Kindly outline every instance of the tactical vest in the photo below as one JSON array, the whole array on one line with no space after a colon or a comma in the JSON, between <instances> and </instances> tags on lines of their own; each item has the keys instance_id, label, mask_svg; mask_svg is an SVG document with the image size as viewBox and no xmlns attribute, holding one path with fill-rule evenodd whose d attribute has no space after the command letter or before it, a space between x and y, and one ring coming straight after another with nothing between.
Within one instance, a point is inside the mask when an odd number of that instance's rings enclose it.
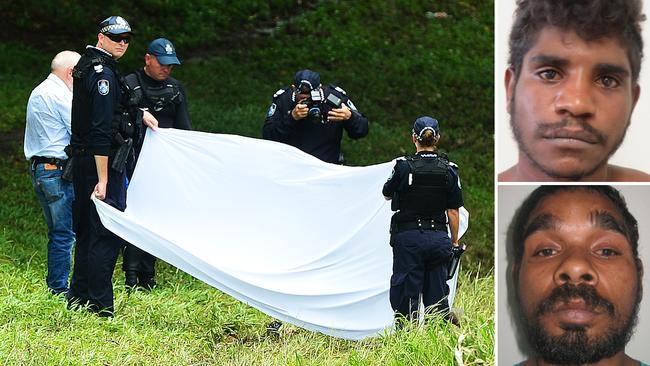
<instances>
[{"instance_id":1,"label":"tactical vest","mask_svg":"<svg viewBox=\"0 0 650 366\"><path fill-rule=\"evenodd\" d=\"M392 208L394 211L409 212L421 218L432 218L445 212L446 208L446 204L447 189L449 182L449 167L448 163L445 159L440 157L432 158L425 158L417 155L415 156L407 156L405 159L410 168L410 172L408 175L408 185L403 189L398 190L392 201Z\"/></svg>"},{"instance_id":2,"label":"tactical vest","mask_svg":"<svg viewBox=\"0 0 650 366\"><path fill-rule=\"evenodd\" d=\"M123 77L119 73L115 67L109 66L107 60L100 56L92 58L82 58L80 62L74 67L73 73L73 77L79 79L83 79L89 75L98 66L111 68L115 75L122 93L122 99L114 108L111 131L113 138L113 145L121 145L125 139L130 137L135 139L138 131L140 121L137 120L138 113L132 108L136 106L130 102L134 99L133 92L126 84Z\"/></svg>"},{"instance_id":3,"label":"tactical vest","mask_svg":"<svg viewBox=\"0 0 650 366\"><path fill-rule=\"evenodd\" d=\"M147 100L155 112L159 112L169 105L172 109L172 113L175 113L176 104L179 104L182 100L182 98L179 85L168 80L159 86L152 86L142 80L138 71L125 76L125 84L133 91L133 95L131 103L135 103L135 105L142 105L142 100Z\"/></svg>"}]
</instances>

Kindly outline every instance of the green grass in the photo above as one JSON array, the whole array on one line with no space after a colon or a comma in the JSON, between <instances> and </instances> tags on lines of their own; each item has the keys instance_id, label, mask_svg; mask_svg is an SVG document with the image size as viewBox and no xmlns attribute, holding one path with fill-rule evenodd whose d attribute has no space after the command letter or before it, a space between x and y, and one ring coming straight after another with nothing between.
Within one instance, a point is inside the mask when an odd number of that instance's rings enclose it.
<instances>
[{"instance_id":1,"label":"green grass","mask_svg":"<svg viewBox=\"0 0 650 366\"><path fill-rule=\"evenodd\" d=\"M411 0L280 2L204 0L185 7L186 2L151 0L133 7L127 0L113 1L108 9L98 3L51 2L41 0L8 6L4 36L0 36L0 100L4 101L0 113L0 198L0 342L0 365L452 365L469 365L494 364L493 231L493 1ZM258 137L274 91L290 82L296 70L309 67L320 72L324 83L339 84L371 122L370 135L356 142L344 137L343 150L349 165L365 165L383 162L414 151L408 134L414 118L427 113L440 119L442 127L441 148L459 165L466 206L470 212L470 228L464 239L469 245L455 306L465 309L461 329L434 320L430 325L358 342L339 340L286 325L278 336L266 334L265 326L272 319L160 261L157 269L160 287L149 293L125 291L119 262L114 276L117 317L106 321L84 311L67 311L63 300L49 295L45 284L46 262L46 227L26 170L19 131L24 128L26 101L31 91L47 74L50 60L61 48L80 50L92 39L96 13L122 13L139 33L121 63L123 72L140 66L147 40L163 33L174 41L183 64L172 73L186 85L192 122L197 130ZM257 28L274 27L272 36L255 37ZM447 17L435 17L434 12L446 12ZM67 16L50 16L62 12Z\"/></svg>"},{"instance_id":2,"label":"green grass","mask_svg":"<svg viewBox=\"0 0 650 366\"><path fill-rule=\"evenodd\" d=\"M267 334L265 326L273 319L159 260L157 271L160 287L149 293L138 291L130 293L125 290L119 262L114 275L116 318L103 319L85 311L68 311L63 299L49 294L45 284L47 235L41 211L31 189L25 163L19 158L19 144L13 144L15 154L1 163L0 196L5 197L0 208L0 344L0 364L13 365L301 365L456 365L456 357L462 357L464 365L489 365L494 363L493 277L491 271L486 275L477 275L475 270L462 272L455 306L464 310L461 329L436 320L422 329L408 328L399 332L359 342L341 340L286 325L278 335Z\"/></svg>"}]
</instances>

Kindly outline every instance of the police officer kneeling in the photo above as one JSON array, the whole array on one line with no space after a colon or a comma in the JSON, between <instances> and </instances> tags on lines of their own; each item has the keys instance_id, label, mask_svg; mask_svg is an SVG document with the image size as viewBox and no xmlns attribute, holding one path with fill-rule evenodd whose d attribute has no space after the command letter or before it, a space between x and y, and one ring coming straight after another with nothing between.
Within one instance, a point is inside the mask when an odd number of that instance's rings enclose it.
<instances>
[{"instance_id":1,"label":"police officer kneeling","mask_svg":"<svg viewBox=\"0 0 650 366\"><path fill-rule=\"evenodd\" d=\"M448 160L446 156L438 153L436 145L440 137L438 120L425 116L415 120L412 132L412 140L417 150L416 155L406 157L397 161L390 177L383 187L383 194L387 200L392 200L392 209L396 212L391 219L391 244L393 248L393 272L390 289L390 303L396 314L409 320L416 320L420 294L427 312L437 312L446 319L453 320L450 313L447 298L449 289L446 283L452 246L458 246L459 208L464 204L456 165ZM448 235L447 225L451 233L451 240Z\"/></svg>"},{"instance_id":2,"label":"police officer kneeling","mask_svg":"<svg viewBox=\"0 0 650 366\"><path fill-rule=\"evenodd\" d=\"M117 61L127 50L132 33L128 22L119 16L111 16L100 23L97 46L88 46L73 71L73 92L71 125L72 131L70 150L75 198L73 205L73 224L76 236L74 266L69 295L69 305L87 305L90 310L102 316L112 316L113 310L112 276L122 240L102 226L91 195L122 211L126 208L126 160L132 152L131 148L141 120L155 130L157 122L153 116L134 107L128 105L129 96L117 70Z\"/></svg>"}]
</instances>

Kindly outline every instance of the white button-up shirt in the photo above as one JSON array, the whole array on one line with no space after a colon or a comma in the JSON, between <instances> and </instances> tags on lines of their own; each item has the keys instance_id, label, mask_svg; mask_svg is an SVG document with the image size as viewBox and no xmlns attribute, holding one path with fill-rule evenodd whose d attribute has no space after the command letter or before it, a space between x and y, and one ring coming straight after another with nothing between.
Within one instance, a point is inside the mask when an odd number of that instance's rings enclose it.
<instances>
[{"instance_id":1,"label":"white button-up shirt","mask_svg":"<svg viewBox=\"0 0 650 366\"><path fill-rule=\"evenodd\" d=\"M34 156L38 156L68 159L63 149L70 143L71 131L71 120L72 92L58 76L50 73L47 78L32 91L27 104L25 137L24 142L24 154L28 160Z\"/></svg>"}]
</instances>

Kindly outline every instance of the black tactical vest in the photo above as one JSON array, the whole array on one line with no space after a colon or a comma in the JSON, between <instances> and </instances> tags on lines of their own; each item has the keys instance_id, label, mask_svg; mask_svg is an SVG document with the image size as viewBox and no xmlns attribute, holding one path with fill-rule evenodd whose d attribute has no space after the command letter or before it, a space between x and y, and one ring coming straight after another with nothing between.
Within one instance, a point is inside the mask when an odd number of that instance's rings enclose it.
<instances>
[{"instance_id":1,"label":"black tactical vest","mask_svg":"<svg viewBox=\"0 0 650 366\"><path fill-rule=\"evenodd\" d=\"M448 162L442 157L426 158L417 155L405 157L406 161L410 168L410 172L408 176L408 184L403 186L396 192L396 196L393 200L393 210L399 210L404 213L411 213L420 218L432 218L445 212L446 208L446 202L447 188L449 183Z\"/></svg>"},{"instance_id":2,"label":"black tactical vest","mask_svg":"<svg viewBox=\"0 0 650 366\"><path fill-rule=\"evenodd\" d=\"M122 93L121 102L114 106L114 110L111 135L116 139L136 138L138 133L138 125L141 121L137 119L138 115L132 108L137 106L132 103L134 97L134 91L129 88L115 66L114 62L103 57L98 56L93 58L82 58L80 62L76 65L73 71L73 77L77 79L83 79L93 72L95 66L110 67L115 75ZM91 106L89 99L83 105ZM113 145L117 142L113 140Z\"/></svg>"},{"instance_id":3,"label":"black tactical vest","mask_svg":"<svg viewBox=\"0 0 650 366\"><path fill-rule=\"evenodd\" d=\"M182 98L179 86L170 80L166 81L160 85L154 86L149 83L144 82L141 78L139 72L135 72L126 76L125 82L129 89L133 91L133 98L132 103L142 106L143 104L143 99L146 100L153 110L153 111L158 112L169 106L171 113L174 114L176 105L182 101Z\"/></svg>"}]
</instances>

